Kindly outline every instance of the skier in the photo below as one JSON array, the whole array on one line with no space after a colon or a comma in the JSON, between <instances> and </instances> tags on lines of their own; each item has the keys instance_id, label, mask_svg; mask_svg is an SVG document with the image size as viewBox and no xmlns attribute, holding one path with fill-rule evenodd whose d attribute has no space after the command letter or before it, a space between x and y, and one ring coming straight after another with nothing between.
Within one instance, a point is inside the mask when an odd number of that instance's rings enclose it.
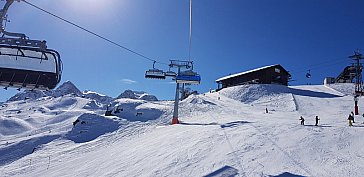
<instances>
[{"instance_id":1,"label":"skier","mask_svg":"<svg viewBox=\"0 0 364 177\"><path fill-rule=\"evenodd\" d=\"M266 108L265 112L266 110L266 113L268 113L268 109Z\"/></svg>"},{"instance_id":2,"label":"skier","mask_svg":"<svg viewBox=\"0 0 364 177\"><path fill-rule=\"evenodd\" d=\"M320 120L317 115L316 118L315 117L316 121L315 127L316 126L318 126L318 121Z\"/></svg>"},{"instance_id":3,"label":"skier","mask_svg":"<svg viewBox=\"0 0 364 177\"><path fill-rule=\"evenodd\" d=\"M353 126L352 123L353 117L350 113L349 116L347 120L349 121L349 126Z\"/></svg>"},{"instance_id":4,"label":"skier","mask_svg":"<svg viewBox=\"0 0 364 177\"><path fill-rule=\"evenodd\" d=\"M303 117L301 115L299 120L301 120L301 125L304 125L304 121L305 121Z\"/></svg>"},{"instance_id":5,"label":"skier","mask_svg":"<svg viewBox=\"0 0 364 177\"><path fill-rule=\"evenodd\" d=\"M355 123L354 118L354 113L352 111L350 115L352 116L352 123Z\"/></svg>"}]
</instances>

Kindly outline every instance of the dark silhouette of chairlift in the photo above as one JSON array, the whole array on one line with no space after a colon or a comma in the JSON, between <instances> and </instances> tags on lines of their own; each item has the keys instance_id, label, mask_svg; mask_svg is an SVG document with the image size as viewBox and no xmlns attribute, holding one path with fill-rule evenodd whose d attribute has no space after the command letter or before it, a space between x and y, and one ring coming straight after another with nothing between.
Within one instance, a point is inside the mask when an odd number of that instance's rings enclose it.
<instances>
[{"instance_id":1,"label":"dark silhouette of chairlift","mask_svg":"<svg viewBox=\"0 0 364 177\"><path fill-rule=\"evenodd\" d=\"M0 86L3 86L5 90L9 87L14 87L20 90L21 88L47 90L54 89L61 79L62 69L62 62L59 53L56 51L51 49L47 49L46 42L47 41L31 40L24 34L18 33L13 33L5 31L5 24L7 21L7 13L8 9L15 0L6 0L6 3L0 11L0 17L2 21L0 27Z\"/></svg>"},{"instance_id":2,"label":"dark silhouette of chairlift","mask_svg":"<svg viewBox=\"0 0 364 177\"><path fill-rule=\"evenodd\" d=\"M308 70L308 72L306 74L306 78L310 78L311 77L310 70Z\"/></svg>"}]
</instances>

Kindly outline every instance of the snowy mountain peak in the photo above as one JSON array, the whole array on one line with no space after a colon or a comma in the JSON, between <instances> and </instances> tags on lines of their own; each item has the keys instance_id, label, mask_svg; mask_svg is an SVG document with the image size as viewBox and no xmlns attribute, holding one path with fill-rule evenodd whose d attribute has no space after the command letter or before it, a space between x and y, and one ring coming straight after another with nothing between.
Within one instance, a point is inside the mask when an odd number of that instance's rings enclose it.
<instances>
[{"instance_id":1,"label":"snowy mountain peak","mask_svg":"<svg viewBox=\"0 0 364 177\"><path fill-rule=\"evenodd\" d=\"M113 102L113 98L99 93L87 90L82 93L83 97L93 100L96 100L101 103L107 104L111 102L112 100Z\"/></svg>"},{"instance_id":2,"label":"snowy mountain peak","mask_svg":"<svg viewBox=\"0 0 364 177\"><path fill-rule=\"evenodd\" d=\"M81 96L82 94L78 88L70 81L66 81L55 90L50 91L38 90L25 90L21 92L18 93L9 99L8 101L18 101L28 99L37 99L43 97L49 96L58 97L69 94L76 94L77 96Z\"/></svg>"},{"instance_id":3,"label":"snowy mountain peak","mask_svg":"<svg viewBox=\"0 0 364 177\"><path fill-rule=\"evenodd\" d=\"M136 94L131 90L126 90L118 96L117 99L123 98L136 99L137 99Z\"/></svg>"},{"instance_id":4,"label":"snowy mountain peak","mask_svg":"<svg viewBox=\"0 0 364 177\"><path fill-rule=\"evenodd\" d=\"M139 91L126 90L118 96L117 99L123 98L136 99L144 100L149 101L158 101L158 99L153 95L149 95L148 93Z\"/></svg>"},{"instance_id":5,"label":"snowy mountain peak","mask_svg":"<svg viewBox=\"0 0 364 177\"><path fill-rule=\"evenodd\" d=\"M66 81L55 90L53 96L57 97L60 96L70 94L82 95L81 91L70 81Z\"/></svg>"}]
</instances>

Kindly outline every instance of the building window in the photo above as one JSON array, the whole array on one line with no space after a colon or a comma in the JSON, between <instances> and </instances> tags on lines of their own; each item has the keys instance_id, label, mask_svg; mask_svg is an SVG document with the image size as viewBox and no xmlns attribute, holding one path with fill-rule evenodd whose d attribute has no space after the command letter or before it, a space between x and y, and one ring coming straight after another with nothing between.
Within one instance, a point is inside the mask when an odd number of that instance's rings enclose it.
<instances>
[{"instance_id":1,"label":"building window","mask_svg":"<svg viewBox=\"0 0 364 177\"><path fill-rule=\"evenodd\" d=\"M275 67L275 72L278 73L280 73L280 69L276 68Z\"/></svg>"}]
</instances>

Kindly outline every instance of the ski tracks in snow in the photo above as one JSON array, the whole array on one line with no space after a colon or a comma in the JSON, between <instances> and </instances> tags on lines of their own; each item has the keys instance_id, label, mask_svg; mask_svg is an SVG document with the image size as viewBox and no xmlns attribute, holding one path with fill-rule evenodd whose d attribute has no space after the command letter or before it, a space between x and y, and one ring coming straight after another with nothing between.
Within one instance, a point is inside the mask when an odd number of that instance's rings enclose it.
<instances>
[{"instance_id":1,"label":"ski tracks in snow","mask_svg":"<svg viewBox=\"0 0 364 177\"><path fill-rule=\"evenodd\" d=\"M282 153L292 162L309 176L316 176L312 174L310 169L308 165L307 165L302 162L298 161L298 159L293 158L290 154L281 147L273 140L271 139L267 133L264 133L264 131L253 123L248 123L248 125L257 131L260 136L265 138L267 140L274 146ZM241 112L239 106L242 106L242 103L241 103L237 105L235 103L236 108L234 108L230 106L224 106L231 114L235 114L235 116L240 117L242 116L240 115L246 115L246 112ZM236 153L233 146L230 141L228 135L224 129L223 130L224 134L226 138L228 145L233 153ZM245 171L243 174L244 176L248 176L253 173L256 168L258 167L256 167L246 175ZM240 166L243 172L244 170L243 165L239 162L242 160L237 159L236 160ZM292 93L293 100L296 106L298 106L297 105L294 97ZM263 166L264 168L264 165L258 162L257 162L259 166ZM216 117L209 115L212 117L217 121ZM237 156L235 155L235 157L239 157Z\"/></svg>"}]
</instances>

